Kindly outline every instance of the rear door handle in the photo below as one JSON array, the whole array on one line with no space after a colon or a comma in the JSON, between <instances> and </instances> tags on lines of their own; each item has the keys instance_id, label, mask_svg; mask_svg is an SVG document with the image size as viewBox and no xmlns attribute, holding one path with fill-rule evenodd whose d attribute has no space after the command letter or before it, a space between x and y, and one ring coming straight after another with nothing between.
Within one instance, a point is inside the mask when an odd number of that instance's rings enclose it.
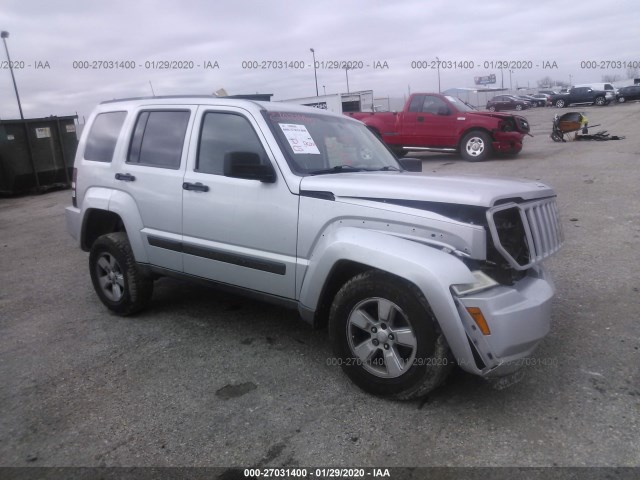
<instances>
[{"instance_id":1,"label":"rear door handle","mask_svg":"<svg viewBox=\"0 0 640 480\"><path fill-rule=\"evenodd\" d=\"M209 191L209 187L199 182L196 183L184 182L182 186L184 190L196 191L207 192Z\"/></svg>"},{"instance_id":2,"label":"rear door handle","mask_svg":"<svg viewBox=\"0 0 640 480\"><path fill-rule=\"evenodd\" d=\"M116 173L114 177L118 180L129 182L135 181L135 176L132 175L127 173Z\"/></svg>"},{"instance_id":3,"label":"rear door handle","mask_svg":"<svg viewBox=\"0 0 640 480\"><path fill-rule=\"evenodd\" d=\"M417 119L418 122L422 122L424 121L424 117L422 116L418 116Z\"/></svg>"}]
</instances>

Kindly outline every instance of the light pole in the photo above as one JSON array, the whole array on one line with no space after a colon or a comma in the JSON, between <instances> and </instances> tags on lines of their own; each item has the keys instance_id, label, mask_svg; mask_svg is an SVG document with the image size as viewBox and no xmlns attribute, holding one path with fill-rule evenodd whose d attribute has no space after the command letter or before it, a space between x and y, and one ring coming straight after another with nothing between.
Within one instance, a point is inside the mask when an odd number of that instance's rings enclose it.
<instances>
[{"instance_id":1,"label":"light pole","mask_svg":"<svg viewBox=\"0 0 640 480\"><path fill-rule=\"evenodd\" d=\"M345 71L347 87L347 93L349 93L349 88L348 71L349 67L347 66L345 66Z\"/></svg>"},{"instance_id":2,"label":"light pole","mask_svg":"<svg viewBox=\"0 0 640 480\"><path fill-rule=\"evenodd\" d=\"M4 43L6 53L10 71L18 104L21 119L24 120L23 112L21 106L20 98L18 92L17 86L14 75L7 45L6 40L9 36L9 32L5 31L1 31L0 35Z\"/></svg>"},{"instance_id":3,"label":"light pole","mask_svg":"<svg viewBox=\"0 0 640 480\"><path fill-rule=\"evenodd\" d=\"M501 90L504 90L504 79L503 70L501 67Z\"/></svg>"},{"instance_id":4,"label":"light pole","mask_svg":"<svg viewBox=\"0 0 640 480\"><path fill-rule=\"evenodd\" d=\"M437 65L438 84L438 92L441 93L440 72L440 68L439 70L440 62L440 61L438 57L436 55Z\"/></svg>"},{"instance_id":5,"label":"light pole","mask_svg":"<svg viewBox=\"0 0 640 480\"><path fill-rule=\"evenodd\" d=\"M315 52L314 48L310 48L310 50L313 56L314 73L315 81L316 92L316 96L319 96L318 88L317 75L316 63L315 56Z\"/></svg>"},{"instance_id":6,"label":"light pole","mask_svg":"<svg viewBox=\"0 0 640 480\"><path fill-rule=\"evenodd\" d=\"M323 90L325 97L326 95L326 87L327 86L323 85Z\"/></svg>"},{"instance_id":7,"label":"light pole","mask_svg":"<svg viewBox=\"0 0 640 480\"><path fill-rule=\"evenodd\" d=\"M510 69L509 72L510 91L511 93L513 89L512 88L512 74L514 71Z\"/></svg>"}]
</instances>

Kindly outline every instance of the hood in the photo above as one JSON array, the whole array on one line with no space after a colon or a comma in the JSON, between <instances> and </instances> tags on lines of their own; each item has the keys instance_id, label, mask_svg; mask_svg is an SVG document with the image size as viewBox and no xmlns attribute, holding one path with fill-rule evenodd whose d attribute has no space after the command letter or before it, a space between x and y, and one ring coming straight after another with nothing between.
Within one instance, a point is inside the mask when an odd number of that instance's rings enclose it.
<instances>
[{"instance_id":1,"label":"hood","mask_svg":"<svg viewBox=\"0 0 640 480\"><path fill-rule=\"evenodd\" d=\"M458 116L464 115L465 116L474 116L491 117L501 119L515 118L515 115L506 113L502 113L486 111L474 111L472 112L466 112L458 114Z\"/></svg>"},{"instance_id":2,"label":"hood","mask_svg":"<svg viewBox=\"0 0 640 480\"><path fill-rule=\"evenodd\" d=\"M416 174L404 172L350 172L303 177L300 187L301 191L330 192L337 198L356 198L424 201L453 204L491 207L501 200L510 199L532 200L546 197L555 196L555 192L547 185L534 181L505 178L469 175L443 176Z\"/></svg>"},{"instance_id":3,"label":"hood","mask_svg":"<svg viewBox=\"0 0 640 480\"><path fill-rule=\"evenodd\" d=\"M504 113L500 113L487 111L486 112L482 111L483 112L466 112L465 115L468 115L480 117L491 117L499 119L505 121L506 123L515 122L515 126L518 131L525 134L528 134L530 130L530 126L526 118L522 116L518 115Z\"/></svg>"}]
</instances>

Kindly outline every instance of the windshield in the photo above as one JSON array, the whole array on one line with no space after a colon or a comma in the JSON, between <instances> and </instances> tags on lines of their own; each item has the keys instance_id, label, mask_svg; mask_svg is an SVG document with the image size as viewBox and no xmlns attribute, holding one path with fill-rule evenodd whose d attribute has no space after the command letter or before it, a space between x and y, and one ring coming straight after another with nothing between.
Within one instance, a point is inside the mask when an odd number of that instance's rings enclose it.
<instances>
[{"instance_id":1,"label":"windshield","mask_svg":"<svg viewBox=\"0 0 640 480\"><path fill-rule=\"evenodd\" d=\"M348 171L401 170L395 158L383 144L365 125L345 118L297 112L266 112L265 116L285 152L290 165L293 171L300 174L321 174Z\"/></svg>"},{"instance_id":2,"label":"windshield","mask_svg":"<svg viewBox=\"0 0 640 480\"><path fill-rule=\"evenodd\" d=\"M456 109L460 112L467 112L477 110L476 108L464 102L458 98L450 96L446 96L447 100L453 104Z\"/></svg>"}]
</instances>

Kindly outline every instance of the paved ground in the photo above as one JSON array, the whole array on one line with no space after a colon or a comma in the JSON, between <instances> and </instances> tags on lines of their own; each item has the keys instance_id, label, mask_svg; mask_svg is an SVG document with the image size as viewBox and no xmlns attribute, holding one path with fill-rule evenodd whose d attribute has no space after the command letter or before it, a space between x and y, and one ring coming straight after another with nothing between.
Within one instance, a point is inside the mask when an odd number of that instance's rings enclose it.
<instances>
[{"instance_id":1,"label":"paved ground","mask_svg":"<svg viewBox=\"0 0 640 480\"><path fill-rule=\"evenodd\" d=\"M71 199L68 191L0 200L0 465L26 466L175 465L258 466L302 465L381 466L453 465L460 466L640 465L640 325L637 318L640 311L640 136L638 130L640 103L597 108L580 108L613 134L628 136L625 141L553 143L548 137L555 108L527 111L535 137L527 139L522 155L473 165L452 156L424 154L425 173L469 172L541 179L557 189L566 237L565 249L549 262L558 290L551 333L540 347L522 382L500 391L482 380L460 372L426 400L406 403L387 401L360 392L336 367L326 364L331 355L326 331L312 331L290 311L167 279L157 282L152 309L132 319L113 316L100 304L90 284L86 254L77 249L65 232L63 208Z\"/></svg>"}]
</instances>

